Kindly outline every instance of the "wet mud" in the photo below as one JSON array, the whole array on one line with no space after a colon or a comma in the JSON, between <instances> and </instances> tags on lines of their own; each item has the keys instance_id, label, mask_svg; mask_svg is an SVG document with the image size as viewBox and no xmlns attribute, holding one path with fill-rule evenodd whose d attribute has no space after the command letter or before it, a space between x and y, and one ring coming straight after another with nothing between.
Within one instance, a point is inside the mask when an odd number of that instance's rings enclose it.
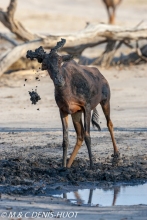
<instances>
[{"instance_id":1,"label":"wet mud","mask_svg":"<svg viewBox=\"0 0 147 220\"><path fill-rule=\"evenodd\" d=\"M114 182L119 181L123 181L136 179L146 179L147 175L147 164L143 165L143 164L134 163L132 162L129 166L127 163L114 167L110 164L104 163L94 163L94 167L91 171L88 165L86 160L83 159L75 160L74 165L69 169L65 168L61 168L61 161L57 163L56 159L52 158L45 159L41 158L37 158L33 161L29 159L15 158L8 158L10 159L0 161L0 166L1 168L0 173L1 179L0 177L0 182L2 183L14 185L30 185L34 181L45 181L46 183L63 182L69 182L67 183L77 184L77 182L97 181L101 180L102 181L110 181ZM136 161L137 158L131 158Z\"/></svg>"},{"instance_id":2,"label":"wet mud","mask_svg":"<svg viewBox=\"0 0 147 220\"><path fill-rule=\"evenodd\" d=\"M62 185L66 184L74 186L78 186L82 183L89 182L92 184L97 182L106 183L113 183L125 181L132 182L146 180L147 178L147 157L142 150L142 155L129 153L123 154L121 153L121 157L118 164L114 166L112 163L112 159L111 154L107 152L107 149L103 149L97 150L96 154L93 147L94 168L90 170L87 150L84 145L83 151L78 156L70 169L62 168L62 143L59 139L62 137L62 133L58 134L53 134L45 133L41 134L17 133L6 133L4 137L8 136L15 140L15 144L10 147L9 142L1 140L0 144L2 149L0 163L0 181L1 187L5 185L5 190L7 193L26 194L34 194L45 193L44 186L59 183L59 189ZM36 141L31 140L31 136L36 140L38 136L42 137L41 142L36 145L32 145L30 144ZM107 142L107 136L99 138L100 143ZM93 146L97 142L97 138L93 136ZM75 139L74 135L70 135L71 142L76 140ZM30 135L30 139L25 144L25 139ZM70 151L72 151L74 146L70 147ZM20 148L20 140L23 141ZM49 143L45 143L47 139ZM111 147L109 152L112 152Z\"/></svg>"}]
</instances>

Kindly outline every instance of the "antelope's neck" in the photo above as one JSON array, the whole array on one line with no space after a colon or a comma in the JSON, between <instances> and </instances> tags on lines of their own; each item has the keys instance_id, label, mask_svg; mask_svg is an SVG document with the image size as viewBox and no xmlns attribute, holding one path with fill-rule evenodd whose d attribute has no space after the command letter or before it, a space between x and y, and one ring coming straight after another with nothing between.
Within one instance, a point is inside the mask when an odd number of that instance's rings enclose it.
<instances>
[{"instance_id":1,"label":"antelope's neck","mask_svg":"<svg viewBox=\"0 0 147 220\"><path fill-rule=\"evenodd\" d=\"M65 82L64 77L62 75L58 70L56 74L50 74L49 70L48 72L54 84L56 90L57 89L59 88L60 90L63 86L64 88Z\"/></svg>"}]
</instances>

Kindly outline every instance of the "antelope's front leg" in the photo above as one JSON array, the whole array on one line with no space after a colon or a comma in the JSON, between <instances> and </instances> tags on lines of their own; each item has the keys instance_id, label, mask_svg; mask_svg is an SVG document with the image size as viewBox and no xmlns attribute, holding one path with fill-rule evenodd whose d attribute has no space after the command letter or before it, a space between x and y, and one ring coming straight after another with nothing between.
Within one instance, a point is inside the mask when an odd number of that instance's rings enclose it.
<instances>
[{"instance_id":1,"label":"antelope's front leg","mask_svg":"<svg viewBox=\"0 0 147 220\"><path fill-rule=\"evenodd\" d=\"M62 123L63 131L63 141L62 145L63 149L63 159L62 166L65 167L66 167L67 159L67 151L69 143L68 138L68 114L60 110L60 115Z\"/></svg>"}]
</instances>

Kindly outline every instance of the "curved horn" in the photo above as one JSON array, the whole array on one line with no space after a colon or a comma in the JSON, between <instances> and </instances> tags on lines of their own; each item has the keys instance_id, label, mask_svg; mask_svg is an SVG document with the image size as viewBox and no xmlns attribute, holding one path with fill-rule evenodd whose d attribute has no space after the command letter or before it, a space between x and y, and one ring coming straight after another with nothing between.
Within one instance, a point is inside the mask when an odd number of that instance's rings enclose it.
<instances>
[{"instance_id":1,"label":"curved horn","mask_svg":"<svg viewBox=\"0 0 147 220\"><path fill-rule=\"evenodd\" d=\"M57 45L53 48L52 48L50 53L53 52L55 52L62 48L66 42L66 40L61 38L61 41L57 42Z\"/></svg>"},{"instance_id":2,"label":"curved horn","mask_svg":"<svg viewBox=\"0 0 147 220\"><path fill-rule=\"evenodd\" d=\"M39 63L43 63L42 62L44 58L46 53L41 45L39 48L34 51L36 52L34 52L30 50L27 51L26 57L31 59L32 60L36 58L37 59Z\"/></svg>"}]
</instances>

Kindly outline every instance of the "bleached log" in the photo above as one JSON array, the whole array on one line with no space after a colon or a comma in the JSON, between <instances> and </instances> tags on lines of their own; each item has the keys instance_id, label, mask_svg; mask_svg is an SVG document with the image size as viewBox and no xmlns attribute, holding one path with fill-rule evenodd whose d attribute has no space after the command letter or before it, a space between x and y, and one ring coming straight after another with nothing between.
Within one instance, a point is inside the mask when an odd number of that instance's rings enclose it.
<instances>
[{"instance_id":1,"label":"bleached log","mask_svg":"<svg viewBox=\"0 0 147 220\"><path fill-rule=\"evenodd\" d=\"M29 50L33 50L37 47L39 47L41 42L40 40L36 40L36 41L25 43L17 46L12 49L11 51L5 52L3 56L1 56L0 61L0 76L15 62L25 55L28 49Z\"/></svg>"},{"instance_id":2,"label":"bleached log","mask_svg":"<svg viewBox=\"0 0 147 220\"><path fill-rule=\"evenodd\" d=\"M31 49L32 50L40 46L42 46L49 49L55 46L58 41L62 38L66 38L66 43L63 49L62 50L67 52L67 53L75 55L79 55L82 53L84 49L98 45L106 42L111 40L109 39L112 39L116 41L126 41L143 39L147 38L147 29L143 28L137 28L135 31L133 28L128 29L115 27L111 27L110 25L98 24L100 25L90 25L85 29L75 34L71 35L51 35L44 38L39 39L35 41L31 41L15 47L8 53L3 56L1 56L0 63L0 75L5 71L7 70L10 65L11 65L20 58L26 54L27 50ZM108 58L110 64L110 60L109 57L108 57L105 52L105 57L107 56L105 63ZM113 52L110 54L112 59L113 58L112 56Z\"/></svg>"}]
</instances>

